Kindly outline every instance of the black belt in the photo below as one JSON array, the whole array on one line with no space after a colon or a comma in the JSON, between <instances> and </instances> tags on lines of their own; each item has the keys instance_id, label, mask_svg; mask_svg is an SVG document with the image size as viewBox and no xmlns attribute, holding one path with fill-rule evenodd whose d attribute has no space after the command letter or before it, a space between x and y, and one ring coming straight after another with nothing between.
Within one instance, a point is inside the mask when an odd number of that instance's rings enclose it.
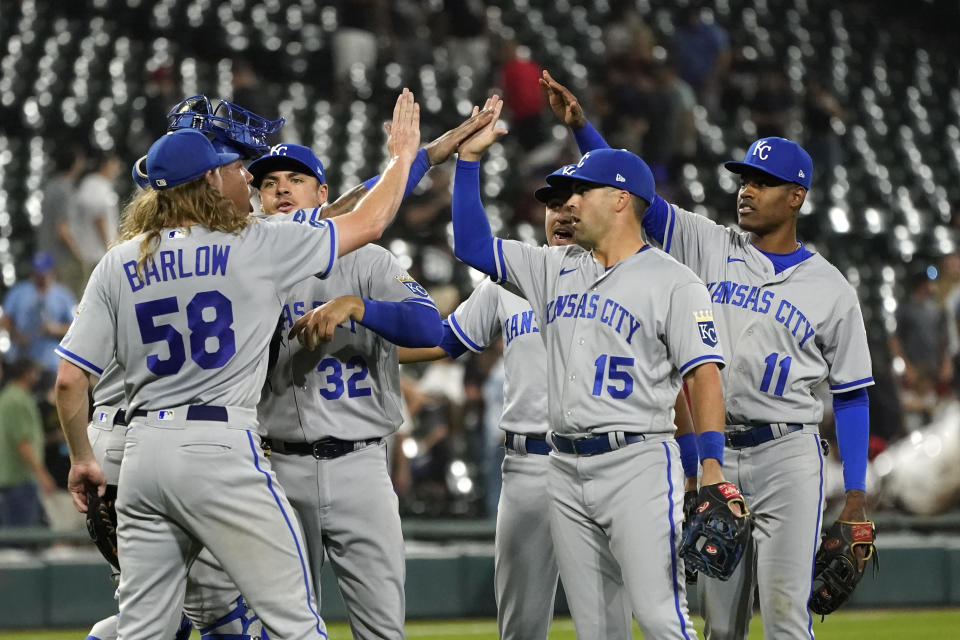
<instances>
[{"instance_id":1,"label":"black belt","mask_svg":"<svg viewBox=\"0 0 960 640\"><path fill-rule=\"evenodd\" d=\"M333 459L364 448L368 446L381 443L382 438L373 438L364 440L350 441L331 437L327 437L314 442L292 442L278 441L267 438L262 439L263 451L281 454L306 455L311 455L317 459Z\"/></svg>"},{"instance_id":2,"label":"black belt","mask_svg":"<svg viewBox=\"0 0 960 640\"><path fill-rule=\"evenodd\" d=\"M546 455L550 453L551 449L544 436L534 435L525 435L507 431L505 439L505 444L506 448L518 453L522 453L542 455Z\"/></svg>"},{"instance_id":3,"label":"black belt","mask_svg":"<svg viewBox=\"0 0 960 640\"><path fill-rule=\"evenodd\" d=\"M126 426L127 424L125 413L123 409L118 409L115 415L114 421L114 425Z\"/></svg>"},{"instance_id":4,"label":"black belt","mask_svg":"<svg viewBox=\"0 0 960 640\"><path fill-rule=\"evenodd\" d=\"M227 407L209 405L192 405L187 408L186 420L206 421L229 422ZM149 414L147 410L140 409L133 412L131 417L145 417ZM156 413L162 414L163 410L152 410Z\"/></svg>"},{"instance_id":5,"label":"black belt","mask_svg":"<svg viewBox=\"0 0 960 640\"><path fill-rule=\"evenodd\" d=\"M726 446L737 449L753 447L784 436L803 429L803 424L787 423L789 424L777 425L764 424L755 426L747 430L735 432L729 432L725 434L726 442Z\"/></svg>"},{"instance_id":6,"label":"black belt","mask_svg":"<svg viewBox=\"0 0 960 640\"><path fill-rule=\"evenodd\" d=\"M553 443L558 451L565 453L589 456L609 452L630 444L645 440L646 434L626 432L609 432L576 439L559 434L553 433ZM611 445L611 436L616 443Z\"/></svg>"}]
</instances>

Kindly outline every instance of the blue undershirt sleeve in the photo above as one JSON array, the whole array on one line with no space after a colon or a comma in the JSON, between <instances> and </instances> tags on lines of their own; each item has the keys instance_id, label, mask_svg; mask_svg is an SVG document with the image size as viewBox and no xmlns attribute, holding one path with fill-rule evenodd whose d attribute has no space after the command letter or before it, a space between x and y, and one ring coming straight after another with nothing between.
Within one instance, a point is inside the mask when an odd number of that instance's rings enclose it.
<instances>
[{"instance_id":1,"label":"blue undershirt sleeve","mask_svg":"<svg viewBox=\"0 0 960 640\"><path fill-rule=\"evenodd\" d=\"M458 159L454 181L452 204L452 213L454 244L454 252L457 258L499 281L493 249L494 239L480 196L479 171L480 162L476 161L467 161Z\"/></svg>"},{"instance_id":2,"label":"blue undershirt sleeve","mask_svg":"<svg viewBox=\"0 0 960 640\"><path fill-rule=\"evenodd\" d=\"M439 345L447 354L450 358L455 359L467 352L468 348L464 344L456 335L450 326L448 319L444 319L442 323L443 327L443 336Z\"/></svg>"},{"instance_id":3,"label":"blue undershirt sleeve","mask_svg":"<svg viewBox=\"0 0 960 640\"><path fill-rule=\"evenodd\" d=\"M591 150L609 148L610 146L588 120L582 128L572 130L581 155Z\"/></svg>"},{"instance_id":4,"label":"blue undershirt sleeve","mask_svg":"<svg viewBox=\"0 0 960 640\"><path fill-rule=\"evenodd\" d=\"M437 309L418 302L411 301L397 302L373 300L363 298L365 309L363 319L358 323L377 333L396 345L406 347L433 347L439 344L443 334L443 330L439 313Z\"/></svg>"},{"instance_id":5,"label":"blue undershirt sleeve","mask_svg":"<svg viewBox=\"0 0 960 640\"><path fill-rule=\"evenodd\" d=\"M421 148L410 168L408 179L403 197L405 198L410 195L430 168L429 158L425 148ZM363 182L366 189L369 190L379 181L380 176L379 174Z\"/></svg>"},{"instance_id":6,"label":"blue undershirt sleeve","mask_svg":"<svg viewBox=\"0 0 960 640\"><path fill-rule=\"evenodd\" d=\"M837 441L843 472L845 490L865 490L869 440L869 401L866 389L862 388L834 395L833 402Z\"/></svg>"},{"instance_id":7,"label":"blue undershirt sleeve","mask_svg":"<svg viewBox=\"0 0 960 640\"><path fill-rule=\"evenodd\" d=\"M644 213L642 219L642 225L644 230L649 237L655 239L658 244L662 247L664 246L665 234L669 212L669 205L664 199L656 195L654 200L648 207Z\"/></svg>"}]
</instances>

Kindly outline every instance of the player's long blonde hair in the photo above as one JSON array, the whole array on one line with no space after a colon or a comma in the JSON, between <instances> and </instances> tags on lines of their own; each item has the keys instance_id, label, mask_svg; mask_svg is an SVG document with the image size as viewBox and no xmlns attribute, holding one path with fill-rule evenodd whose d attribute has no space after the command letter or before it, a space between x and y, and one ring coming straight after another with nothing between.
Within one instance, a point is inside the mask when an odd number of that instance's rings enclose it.
<instances>
[{"instance_id":1,"label":"player's long blonde hair","mask_svg":"<svg viewBox=\"0 0 960 640\"><path fill-rule=\"evenodd\" d=\"M239 214L231 201L209 183L203 176L189 182L164 190L144 189L135 195L124 208L118 243L141 236L137 266L137 274L142 277L145 262L152 257L159 245L161 230L197 223L212 231L220 231L228 233L238 233L249 225L253 219L245 213Z\"/></svg>"}]
</instances>

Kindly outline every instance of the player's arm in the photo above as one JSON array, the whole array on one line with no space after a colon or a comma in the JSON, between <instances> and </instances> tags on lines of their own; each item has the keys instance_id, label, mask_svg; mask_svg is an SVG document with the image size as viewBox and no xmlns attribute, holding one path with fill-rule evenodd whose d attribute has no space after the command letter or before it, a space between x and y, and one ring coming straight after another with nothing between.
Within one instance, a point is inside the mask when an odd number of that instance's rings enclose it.
<instances>
[{"instance_id":1,"label":"player's arm","mask_svg":"<svg viewBox=\"0 0 960 640\"><path fill-rule=\"evenodd\" d=\"M398 348L400 364L437 361L447 357L456 359L469 350L461 338L452 329L449 318L442 321L442 336L437 346L426 348L408 348L402 347Z\"/></svg>"},{"instance_id":2,"label":"player's arm","mask_svg":"<svg viewBox=\"0 0 960 640\"><path fill-rule=\"evenodd\" d=\"M106 488L106 480L95 457L87 435L87 420L89 412L88 399L89 385L87 372L71 362L61 359L55 387L57 412L69 451L71 466L68 477L68 489L72 495L74 504L79 511L87 512L86 492L97 491L102 497Z\"/></svg>"},{"instance_id":3,"label":"player's arm","mask_svg":"<svg viewBox=\"0 0 960 640\"><path fill-rule=\"evenodd\" d=\"M454 181L452 212L454 243L454 252L457 258L496 279L500 278L494 256L494 238L480 197L479 178L479 161L483 154L507 130L495 127L504 103L495 93L486 103L484 110L492 109L494 119L461 145Z\"/></svg>"},{"instance_id":4,"label":"player's arm","mask_svg":"<svg viewBox=\"0 0 960 640\"><path fill-rule=\"evenodd\" d=\"M557 119L571 129L581 154L596 149L606 148L610 146L601 135L586 118L578 99L563 85L553 79L549 72L544 70L539 81L541 89Z\"/></svg>"},{"instance_id":5,"label":"player's arm","mask_svg":"<svg viewBox=\"0 0 960 640\"><path fill-rule=\"evenodd\" d=\"M313 350L320 344L332 340L336 326L348 320L352 320L374 331L394 344L410 347L432 347L439 343L442 333L441 319L436 308L411 300L401 302L373 300L356 296L343 296L330 301L310 311L296 321L288 334L289 339L297 338L306 348Z\"/></svg>"},{"instance_id":6,"label":"player's arm","mask_svg":"<svg viewBox=\"0 0 960 640\"><path fill-rule=\"evenodd\" d=\"M691 413L697 436L697 446L702 469L701 485L708 485L723 482L722 466L725 441L724 429L725 423L725 411L720 372L716 362L706 362L686 374L684 380L690 395Z\"/></svg>"},{"instance_id":7,"label":"player's arm","mask_svg":"<svg viewBox=\"0 0 960 640\"><path fill-rule=\"evenodd\" d=\"M866 520L866 474L869 439L869 404L868 393L864 387L848 392L838 393L833 396L833 404L837 443L842 466L846 498L844 507L838 519L842 521L861 522Z\"/></svg>"},{"instance_id":8,"label":"player's arm","mask_svg":"<svg viewBox=\"0 0 960 640\"><path fill-rule=\"evenodd\" d=\"M395 215L400 204L411 164L416 154L419 143L419 106L408 89L404 89L396 101L387 147L390 159L377 185L364 196L350 213L333 218L338 238L338 255L342 256L370 242L378 240Z\"/></svg>"},{"instance_id":9,"label":"player's arm","mask_svg":"<svg viewBox=\"0 0 960 640\"><path fill-rule=\"evenodd\" d=\"M457 149L459 144L475 133L481 126L486 116L479 113L472 115L458 126L449 130L420 149L411 165L403 198L410 195L430 168L446 161ZM334 217L352 210L362 197L377 184L380 179L379 174L349 190L324 209L324 217Z\"/></svg>"},{"instance_id":10,"label":"player's arm","mask_svg":"<svg viewBox=\"0 0 960 640\"><path fill-rule=\"evenodd\" d=\"M674 405L675 415L674 421L676 428L675 436L680 450L681 463L684 471L686 491L696 491L697 485L699 462L695 429L690 409L688 394L685 384L678 394Z\"/></svg>"}]
</instances>

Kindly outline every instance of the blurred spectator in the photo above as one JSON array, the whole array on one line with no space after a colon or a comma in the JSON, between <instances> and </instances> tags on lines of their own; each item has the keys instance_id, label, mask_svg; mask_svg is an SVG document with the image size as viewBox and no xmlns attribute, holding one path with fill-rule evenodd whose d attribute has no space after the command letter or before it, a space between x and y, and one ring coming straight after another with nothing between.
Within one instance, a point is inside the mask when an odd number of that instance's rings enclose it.
<instances>
[{"instance_id":1,"label":"blurred spectator","mask_svg":"<svg viewBox=\"0 0 960 640\"><path fill-rule=\"evenodd\" d=\"M510 112L510 129L524 151L529 151L543 142L542 129L542 116L545 105L539 85L541 70L539 65L530 58L530 49L513 41L507 41L504 45L504 51L501 75L505 106Z\"/></svg>"},{"instance_id":2,"label":"blurred spectator","mask_svg":"<svg viewBox=\"0 0 960 640\"><path fill-rule=\"evenodd\" d=\"M954 392L960 397L960 254L953 253L943 257L941 262L938 281L939 286L938 297L942 302L946 320L946 327L948 339L948 349L950 360L953 366L953 377L952 384Z\"/></svg>"},{"instance_id":3,"label":"blurred spectator","mask_svg":"<svg viewBox=\"0 0 960 640\"><path fill-rule=\"evenodd\" d=\"M633 66L628 59L611 60L607 68L603 126L605 131L609 131L610 142L612 146L632 150L642 155L650 162L655 162L646 156L645 138L655 117L654 80L645 66Z\"/></svg>"},{"instance_id":4,"label":"blurred spectator","mask_svg":"<svg viewBox=\"0 0 960 640\"><path fill-rule=\"evenodd\" d=\"M484 3L479 0L443 0L443 9L440 13L446 38L446 46L451 68L456 70L463 66L471 67L476 79L484 79L489 70L490 42L484 10Z\"/></svg>"},{"instance_id":5,"label":"blurred spectator","mask_svg":"<svg viewBox=\"0 0 960 640\"><path fill-rule=\"evenodd\" d=\"M250 61L244 58L236 58L232 64L232 102L259 115L271 119L279 119L278 108L274 94L263 83Z\"/></svg>"},{"instance_id":6,"label":"blurred spectator","mask_svg":"<svg viewBox=\"0 0 960 640\"><path fill-rule=\"evenodd\" d=\"M814 165L822 176L831 176L835 167L839 166L843 163L842 142L836 126L843 123L844 115L843 110L836 98L822 81L814 77L807 82L804 100L804 122L806 142L805 147L810 155Z\"/></svg>"},{"instance_id":7,"label":"blurred spectator","mask_svg":"<svg viewBox=\"0 0 960 640\"><path fill-rule=\"evenodd\" d=\"M38 379L38 366L27 358L19 358L6 366L5 372L7 383L0 393L0 526L41 526L44 522L44 513L37 487L45 494L52 494L56 488L54 481L43 464L43 429L36 403L31 393Z\"/></svg>"},{"instance_id":8,"label":"blurred spectator","mask_svg":"<svg viewBox=\"0 0 960 640\"><path fill-rule=\"evenodd\" d=\"M778 64L768 63L761 68L758 79L757 90L748 104L751 119L756 127L756 137L788 137L787 127L792 117L791 111L794 101L788 78L782 68Z\"/></svg>"},{"instance_id":9,"label":"blurred spectator","mask_svg":"<svg viewBox=\"0 0 960 640\"><path fill-rule=\"evenodd\" d=\"M935 285L924 270L915 273L910 277L908 298L897 306L897 327L889 342L892 355L902 360L903 366L901 401L903 405L908 430L914 430L929 422L938 400L938 392L945 392L952 377L952 365L949 355L945 315L935 296Z\"/></svg>"},{"instance_id":10,"label":"blurred spectator","mask_svg":"<svg viewBox=\"0 0 960 640\"><path fill-rule=\"evenodd\" d=\"M675 176L680 165L695 158L697 147L697 134L693 110L696 105L696 98L691 87L678 76L671 65L663 62L653 62L651 68L654 85L652 99L652 120L655 124L645 136L643 147L643 156L649 164L666 167L666 179L675 183Z\"/></svg>"},{"instance_id":11,"label":"blurred spectator","mask_svg":"<svg viewBox=\"0 0 960 640\"><path fill-rule=\"evenodd\" d=\"M168 124L167 113L185 97L181 93L177 76L173 68L172 61L159 66L150 73L145 86L146 102L143 111L145 134L145 139L138 142L138 147L144 149L138 153L144 153L151 143L166 132Z\"/></svg>"},{"instance_id":12,"label":"blurred spectator","mask_svg":"<svg viewBox=\"0 0 960 640\"><path fill-rule=\"evenodd\" d=\"M51 155L53 167L50 177L44 185L41 206L42 219L37 231L37 249L52 256L55 263L58 278L78 296L82 291L82 256L81 251L70 229L70 220L76 217L76 182L84 169L86 160L83 151L77 144L65 141L54 143Z\"/></svg>"},{"instance_id":13,"label":"blurred spectator","mask_svg":"<svg viewBox=\"0 0 960 640\"><path fill-rule=\"evenodd\" d=\"M481 453L484 485L484 499L485 511L488 517L496 517L503 479L502 465L505 452L504 445L504 433L500 428L500 419L503 413L503 390L505 379L504 363L501 356L491 369L482 387L483 405L483 429L482 440L484 445ZM494 351L502 351L502 342L495 347Z\"/></svg>"},{"instance_id":14,"label":"blurred spectator","mask_svg":"<svg viewBox=\"0 0 960 640\"><path fill-rule=\"evenodd\" d=\"M6 294L3 301L4 314L0 320L0 325L9 332L11 339L11 348L7 355L12 358L30 357L39 365L44 379L44 388L48 388L55 378L60 359L53 350L70 327L77 301L73 294L55 279L53 258L49 253L41 252L33 256L31 277L14 285Z\"/></svg>"},{"instance_id":15,"label":"blurred spectator","mask_svg":"<svg viewBox=\"0 0 960 640\"><path fill-rule=\"evenodd\" d=\"M332 36L333 66L335 85L338 97L347 97L352 73L361 73L369 80L371 71L376 67L378 56L378 33L383 34L388 33L388 21L386 15L386 6L382 0L351 0L340 6L338 27Z\"/></svg>"},{"instance_id":16,"label":"blurred spectator","mask_svg":"<svg viewBox=\"0 0 960 640\"><path fill-rule=\"evenodd\" d=\"M612 59L621 57L630 60L633 64L642 65L652 62L654 58L654 48L657 44L654 32L637 11L635 4L632 0L614 0L611 4L611 10L605 22L603 34L607 57Z\"/></svg>"},{"instance_id":17,"label":"blurred spectator","mask_svg":"<svg viewBox=\"0 0 960 640\"><path fill-rule=\"evenodd\" d=\"M117 237L119 221L119 200L114 183L121 170L120 158L112 151L99 151L94 154L93 170L82 179L77 190L75 216L71 222L71 233L80 251L83 267L83 280L84 286L93 269L112 243Z\"/></svg>"},{"instance_id":18,"label":"blurred spectator","mask_svg":"<svg viewBox=\"0 0 960 640\"><path fill-rule=\"evenodd\" d=\"M676 27L670 51L678 75L694 89L699 101L712 116L716 116L719 108L719 101L725 76L729 67L731 56L727 31L714 22L712 10L700 7L701 2L694 2L677 13Z\"/></svg>"}]
</instances>

